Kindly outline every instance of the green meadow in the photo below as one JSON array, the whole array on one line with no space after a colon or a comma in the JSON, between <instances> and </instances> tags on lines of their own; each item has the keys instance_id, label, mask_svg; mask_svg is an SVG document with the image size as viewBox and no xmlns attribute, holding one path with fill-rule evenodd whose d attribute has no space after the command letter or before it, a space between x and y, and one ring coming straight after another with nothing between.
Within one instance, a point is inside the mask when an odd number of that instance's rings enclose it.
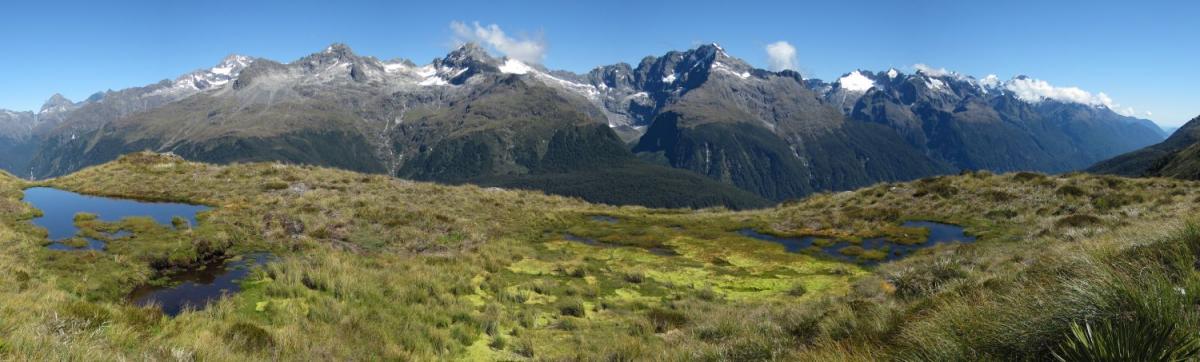
<instances>
[{"instance_id":1,"label":"green meadow","mask_svg":"<svg viewBox=\"0 0 1200 362\"><path fill-rule=\"evenodd\" d=\"M1200 197L1196 182L1157 178L1133 179L1106 176L975 173L877 185L850 192L823 193L762 210L616 208L536 192L416 182L325 168L262 163L224 166L187 162L174 156L140 153L59 178L33 183L5 174L0 179L0 356L7 360L539 360L622 361L645 360L745 361L764 360L1018 360L1089 355L1083 342L1129 344L1148 334L1183 357L1200 331L1200 226L1191 223ZM30 223L40 212L22 201L22 189L44 185L90 195L208 205L194 227L162 225L144 217L105 222L85 213L74 218L82 235L103 238L114 230L131 230L134 236L110 240L107 251L53 251L45 231ZM205 308L169 317L156 308L135 306L128 295L139 286L172 286L171 275L217 260L236 260L252 253L270 253L273 257L240 282L243 290ZM840 261L819 252L788 252L780 245L739 235L747 229L774 236L857 242L878 236L910 245L924 241L926 230L899 226L910 219L957 224L978 241L924 248L902 259L874 266ZM856 250L858 261L878 260L886 251Z\"/></svg>"}]
</instances>

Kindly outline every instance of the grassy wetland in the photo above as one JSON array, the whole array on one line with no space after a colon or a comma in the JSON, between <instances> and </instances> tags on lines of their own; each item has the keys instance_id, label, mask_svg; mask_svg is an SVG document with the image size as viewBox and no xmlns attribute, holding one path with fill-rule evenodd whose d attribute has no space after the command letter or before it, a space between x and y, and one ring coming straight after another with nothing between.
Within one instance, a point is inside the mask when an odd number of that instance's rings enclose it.
<instances>
[{"instance_id":1,"label":"grassy wetland","mask_svg":"<svg viewBox=\"0 0 1200 362\"><path fill-rule=\"evenodd\" d=\"M171 156L142 153L37 184L4 174L0 180L0 359L113 360L732 360L1009 360L1077 356L1081 327L1100 337L1137 339L1118 333L1126 325L1154 332L1163 343L1188 346L1200 330L1200 271L1200 228L1190 223L1200 197L1197 183L1168 179L1131 179L1103 176L975 173L874 186L850 192L820 194L767 209L734 212L721 209L673 210L606 206L532 192L421 183L323 168L262 163L221 166L187 162ZM75 218L81 234L102 237L119 229L133 235L107 241L106 251L50 251L46 232L29 222L41 213L21 200L23 188L52 187L84 194L205 205L195 226L164 225L144 217L105 222L83 213ZM170 276L219 260L235 260L263 252L273 257L243 278L240 291L204 308L169 317L155 307L138 307L129 296L140 285L170 285ZM928 232L900 225L915 219L961 225L977 242L937 245L877 266L835 260L819 253L787 252L782 245L741 236L739 229L780 237L808 237L855 242L883 236L898 243L920 243ZM863 249L857 257L866 262L878 253Z\"/></svg>"}]
</instances>

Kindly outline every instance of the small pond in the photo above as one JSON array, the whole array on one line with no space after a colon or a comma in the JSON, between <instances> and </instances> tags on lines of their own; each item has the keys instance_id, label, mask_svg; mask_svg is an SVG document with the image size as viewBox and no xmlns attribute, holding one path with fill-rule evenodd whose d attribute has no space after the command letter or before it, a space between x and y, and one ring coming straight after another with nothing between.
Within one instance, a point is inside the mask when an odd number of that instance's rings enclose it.
<instances>
[{"instance_id":1,"label":"small pond","mask_svg":"<svg viewBox=\"0 0 1200 362\"><path fill-rule=\"evenodd\" d=\"M570 234L564 234L563 239L574 242L576 242L600 248L613 248L624 247L639 248L638 246L630 245L623 245L605 242L589 238L585 238ZM644 247L643 249L652 254L662 256L678 256L679 254L672 248L664 246L653 246L651 247Z\"/></svg>"},{"instance_id":2,"label":"small pond","mask_svg":"<svg viewBox=\"0 0 1200 362\"><path fill-rule=\"evenodd\" d=\"M81 248L71 247L61 241L76 237L79 231L74 222L75 215L79 213L89 213L97 215L98 219L105 222L117 222L124 218L137 216L153 218L156 222L170 226L173 218L177 216L185 218L192 225L196 225L196 213L208 210L210 207L178 203L149 202L85 195L47 187L35 187L24 190L24 201L43 212L43 216L33 219L34 224L47 229L51 243L48 248L55 250L104 250L106 246L104 241L86 237L87 245ZM109 235L110 240L130 236L127 231L120 231Z\"/></svg>"},{"instance_id":3,"label":"small pond","mask_svg":"<svg viewBox=\"0 0 1200 362\"><path fill-rule=\"evenodd\" d=\"M780 244L784 246L787 251L795 253L819 253L820 255L848 262L873 265L902 258L918 250L945 243L956 242L970 243L976 241L975 237L966 235L960 226L929 221L907 221L902 226L912 228L925 228L929 230L929 235L925 241L917 244L908 244L898 243L882 237L865 239L858 243L842 240L834 240L818 237L787 238L764 234L750 229L742 229L737 233L748 237ZM844 249L856 246L867 252L873 252L881 255L877 258L864 258L856 253L846 253Z\"/></svg>"},{"instance_id":4,"label":"small pond","mask_svg":"<svg viewBox=\"0 0 1200 362\"><path fill-rule=\"evenodd\" d=\"M239 282L246 278L254 267L265 263L270 259L270 255L265 253L248 254L236 261L215 261L199 268L188 270L171 276L169 282L164 285L147 285L136 288L130 295L130 299L138 306L159 306L165 315L174 317L186 310L199 310L229 294L235 293L241 290Z\"/></svg>"}]
</instances>

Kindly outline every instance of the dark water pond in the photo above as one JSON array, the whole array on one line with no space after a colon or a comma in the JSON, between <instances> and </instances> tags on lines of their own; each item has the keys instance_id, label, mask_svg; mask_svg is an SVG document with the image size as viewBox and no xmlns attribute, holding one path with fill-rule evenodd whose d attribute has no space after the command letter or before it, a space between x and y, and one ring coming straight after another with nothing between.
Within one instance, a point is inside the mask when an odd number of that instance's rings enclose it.
<instances>
[{"instance_id":1,"label":"dark water pond","mask_svg":"<svg viewBox=\"0 0 1200 362\"><path fill-rule=\"evenodd\" d=\"M204 266L173 275L167 285L159 286L148 285L139 287L131 293L130 298L137 306L159 306L165 315L176 316L186 310L200 310L228 295L241 291L240 281L246 278L254 267L265 263L270 259L270 255L265 253L249 254L237 261L216 261Z\"/></svg>"},{"instance_id":2,"label":"dark water pond","mask_svg":"<svg viewBox=\"0 0 1200 362\"><path fill-rule=\"evenodd\" d=\"M64 244L63 240L77 236L79 231L74 222L75 215L82 212L96 214L100 221L115 222L127 217L139 216L152 218L163 225L171 225L171 219L177 216L185 218L192 225L196 225L196 214L209 208L204 206L176 203L148 202L84 195L58 189L42 187L24 189L24 201L42 211L44 215L34 219L33 223L48 230L49 239L53 241L48 247L55 250L103 250L105 246L103 241L86 237L87 247L77 248ZM129 236L128 232L120 231L107 236L113 239Z\"/></svg>"},{"instance_id":3,"label":"dark water pond","mask_svg":"<svg viewBox=\"0 0 1200 362\"><path fill-rule=\"evenodd\" d=\"M872 265L902 258L918 250L945 243L956 242L968 243L974 242L977 238L965 234L961 226L928 221L907 221L901 226L913 228L925 228L929 230L929 236L924 242L916 244L908 244L898 243L885 238L875 238L865 239L860 243L852 243L848 241L816 237L791 238L781 237L760 233L751 229L743 229L739 231L741 235L761 240L777 243L783 245L787 251L797 253L809 253L818 252L822 255L844 261ZM861 247L864 251L884 251L882 258L874 259L862 258L856 255L848 255L842 250L853 246Z\"/></svg>"},{"instance_id":4,"label":"dark water pond","mask_svg":"<svg viewBox=\"0 0 1200 362\"><path fill-rule=\"evenodd\" d=\"M563 239L588 245L595 247L604 248L633 247L638 247L631 245L623 245L605 242L589 238L585 238L570 234L564 234ZM664 246L644 247L646 251L659 256L677 256L679 255L674 249Z\"/></svg>"}]
</instances>

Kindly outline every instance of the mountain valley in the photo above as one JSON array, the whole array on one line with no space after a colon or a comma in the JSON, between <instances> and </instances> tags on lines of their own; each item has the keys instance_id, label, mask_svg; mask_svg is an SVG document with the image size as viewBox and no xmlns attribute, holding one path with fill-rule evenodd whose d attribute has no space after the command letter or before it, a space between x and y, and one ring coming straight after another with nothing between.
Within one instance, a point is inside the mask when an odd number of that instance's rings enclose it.
<instances>
[{"instance_id":1,"label":"mountain valley","mask_svg":"<svg viewBox=\"0 0 1200 362\"><path fill-rule=\"evenodd\" d=\"M792 71L773 72L754 68L714 44L643 59L636 67L624 64L599 67L584 75L547 69L508 58L496 58L477 45L469 43L422 67L408 60L383 61L358 55L340 43L288 64L238 55L229 56L216 66L145 87L99 93L79 103L55 95L38 113L7 112L1 121L6 150L0 164L15 174L40 178L58 176L141 150L175 153L191 160L220 163L270 161L327 166L419 180L539 189L596 202L653 206L700 206L755 207L829 190L846 190L887 181L900 181L967 170L1063 172L1085 168L1092 163L1160 141L1164 135L1153 123L1117 114L1105 106L1021 96L1011 84L1030 80L1023 76L1004 83L926 69L914 73L854 71L832 83L804 78ZM641 192L631 195L614 191L613 182ZM699 193L677 191L682 183Z\"/></svg>"},{"instance_id":2,"label":"mountain valley","mask_svg":"<svg viewBox=\"0 0 1200 362\"><path fill-rule=\"evenodd\" d=\"M0 62L0 361L1199 361L1200 340L1200 118L1189 99L1197 2L1098 4L1035 1L683 2L492 2L78 1L0 3L6 57Z\"/></svg>"}]
</instances>

